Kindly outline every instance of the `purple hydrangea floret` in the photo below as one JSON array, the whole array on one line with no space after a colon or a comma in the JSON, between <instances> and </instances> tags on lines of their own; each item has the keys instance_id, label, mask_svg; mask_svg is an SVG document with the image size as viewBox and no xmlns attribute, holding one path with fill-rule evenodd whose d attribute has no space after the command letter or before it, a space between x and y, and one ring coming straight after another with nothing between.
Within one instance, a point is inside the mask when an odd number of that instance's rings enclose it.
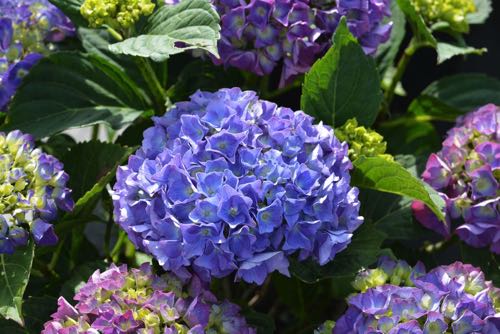
<instances>
[{"instance_id":1,"label":"purple hydrangea floret","mask_svg":"<svg viewBox=\"0 0 500 334\"><path fill-rule=\"evenodd\" d=\"M419 202L413 202L413 209L418 222L448 238L453 231L469 245L476 247L489 247L492 252L500 254L500 108L491 104L483 107L458 119L456 127L449 131L441 151L430 156L422 177L424 181L437 190L446 203L447 224L440 222L432 212Z\"/></svg>"},{"instance_id":2,"label":"purple hydrangea floret","mask_svg":"<svg viewBox=\"0 0 500 334\"><path fill-rule=\"evenodd\" d=\"M121 333L148 334L196 334L213 333L236 334L256 334L255 330L249 326L241 315L239 307L227 301L220 302L195 276L183 281L169 274L158 276L153 273L150 264L144 264L138 269L129 269L124 265L119 267L114 265L104 272L97 271L91 276L88 282L81 287L74 298L78 302L74 307L62 297L59 298L57 312L52 315L52 320L45 324L41 334L70 334L74 333L99 334L117 334Z\"/></svg>"},{"instance_id":3,"label":"purple hydrangea floret","mask_svg":"<svg viewBox=\"0 0 500 334\"><path fill-rule=\"evenodd\" d=\"M12 254L16 248L27 244L30 234L36 244L41 246L54 245L58 240L51 222L57 218L59 209L68 212L73 209L74 203L71 197L71 190L66 187L69 177L63 170L63 164L51 155L43 153L40 149L36 149L33 138L16 130L6 134L0 132L0 254Z\"/></svg>"},{"instance_id":4,"label":"purple hydrangea floret","mask_svg":"<svg viewBox=\"0 0 500 334\"><path fill-rule=\"evenodd\" d=\"M387 41L390 35L392 25L384 19L390 16L390 0L382 0L252 0L248 1L232 0L212 0L221 18L221 38L218 43L220 58L212 58L215 63L234 67L261 75L268 75L277 67L281 67L281 86L286 85L298 75L307 72L315 61L324 54L331 45L333 36L342 16L346 17L349 29L358 40L366 53L372 55L376 52L378 45ZM180 1L165 0L170 4Z\"/></svg>"},{"instance_id":5,"label":"purple hydrangea floret","mask_svg":"<svg viewBox=\"0 0 500 334\"><path fill-rule=\"evenodd\" d=\"M190 267L207 280L212 276L220 278L236 272L236 278L259 284L274 270L288 275L288 255L297 254L300 261L311 258L323 265L329 262L350 243L353 234L363 221L359 214L358 189L351 187L349 171L352 167L348 154L347 144L339 142L330 127L313 124L313 118L300 111L296 112L259 99L254 92L235 88L220 90L214 93L196 92L188 102L178 103L163 116L154 118L154 126L145 131L142 146L130 159L127 166L119 168L114 193L115 218L138 248L154 256L165 270L179 273Z\"/></svg>"},{"instance_id":6,"label":"purple hydrangea floret","mask_svg":"<svg viewBox=\"0 0 500 334\"><path fill-rule=\"evenodd\" d=\"M36 63L45 55L52 51L55 47L55 43L62 42L66 37L75 35L75 28L67 17L56 7L47 0L0 0L0 111L4 111L21 82L23 78Z\"/></svg>"},{"instance_id":7,"label":"purple hydrangea floret","mask_svg":"<svg viewBox=\"0 0 500 334\"><path fill-rule=\"evenodd\" d=\"M455 334L474 333L490 334L499 333L500 327L500 290L487 281L480 269L469 265L457 262L447 266L441 266L426 274L412 275L411 280L411 286L401 286L386 284L371 288L362 293L351 296L348 300L349 307L343 316L337 321L331 334L344 334L348 333L407 334L451 333Z\"/></svg>"}]
</instances>

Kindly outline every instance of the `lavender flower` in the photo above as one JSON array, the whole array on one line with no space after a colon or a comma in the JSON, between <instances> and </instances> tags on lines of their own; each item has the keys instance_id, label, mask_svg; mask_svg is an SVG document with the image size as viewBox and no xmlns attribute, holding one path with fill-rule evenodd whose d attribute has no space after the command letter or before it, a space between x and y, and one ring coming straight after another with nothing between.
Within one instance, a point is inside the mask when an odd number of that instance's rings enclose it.
<instances>
[{"instance_id":1,"label":"lavender flower","mask_svg":"<svg viewBox=\"0 0 500 334\"><path fill-rule=\"evenodd\" d=\"M221 38L218 44L220 59L212 58L214 63L249 71L261 76L270 74L276 67L281 67L281 86L288 84L298 75L307 72L315 61L324 54L331 45L332 37L342 16L346 16L349 29L359 41L366 53L372 55L376 52L378 45L389 39L392 23L384 23L384 19L390 16L390 0L336 0L254 0L248 1L212 0L221 18ZM164 0L167 4L176 3L180 1Z\"/></svg>"},{"instance_id":2,"label":"lavender flower","mask_svg":"<svg viewBox=\"0 0 500 334\"><path fill-rule=\"evenodd\" d=\"M441 151L429 157L426 168L422 176L424 181L437 190L447 203L447 212L448 224L441 223L421 202L412 203L416 218L423 225L449 238L453 228L460 238L470 245L476 247L490 247L491 251L500 254L500 142L500 110L497 106L489 104L459 119L455 128L450 130Z\"/></svg>"},{"instance_id":3,"label":"lavender flower","mask_svg":"<svg viewBox=\"0 0 500 334\"><path fill-rule=\"evenodd\" d=\"M336 334L359 333L381 333L393 334L412 333L416 334L433 333L482 333L487 334L498 333L500 321L500 289L494 287L491 282L485 280L484 275L479 268L457 262L448 266L441 266L431 271L427 274L415 275L411 277L411 286L401 286L386 284L371 288L364 292L351 296L348 300L349 307L345 313L337 322L331 333Z\"/></svg>"},{"instance_id":4,"label":"lavender flower","mask_svg":"<svg viewBox=\"0 0 500 334\"><path fill-rule=\"evenodd\" d=\"M56 159L38 149L34 149L34 141L30 135L25 135L18 131L13 131L6 135L0 131L0 254L12 254L17 247L26 245L30 234L37 245L54 245L57 241L53 226L49 223L57 217L58 210L71 211L74 204L70 196L71 192L66 186L69 177L63 170L63 165Z\"/></svg>"},{"instance_id":5,"label":"lavender flower","mask_svg":"<svg viewBox=\"0 0 500 334\"><path fill-rule=\"evenodd\" d=\"M178 103L163 116L154 118L155 126L145 131L142 146L129 160L128 166L119 168L114 193L115 218L138 248L154 256L165 270L181 273L189 266L207 280L212 276L220 278L236 272L236 278L259 284L274 270L288 276L289 256L297 253L299 260L313 258L322 265L329 262L350 243L353 234L363 221L359 214L358 190L349 186L351 163L347 155L347 145L338 141L330 128L321 124L313 126L313 119L302 112L296 112L259 99L254 92L235 89L221 89L217 93L196 92L189 102Z\"/></svg>"},{"instance_id":6,"label":"lavender flower","mask_svg":"<svg viewBox=\"0 0 500 334\"><path fill-rule=\"evenodd\" d=\"M75 35L75 29L67 17L47 0L0 0L0 11L1 15L0 22L0 111L4 111L10 100L21 83L23 78L36 63L45 55L52 51L55 47L55 43L60 42L67 37Z\"/></svg>"},{"instance_id":7,"label":"lavender flower","mask_svg":"<svg viewBox=\"0 0 500 334\"><path fill-rule=\"evenodd\" d=\"M148 334L197 334L210 333L233 334L255 334L256 331L248 326L245 320L239 313L239 307L227 301L221 302L194 277L183 282L166 273L160 277L152 273L150 265L144 264L138 269L128 269L125 265L118 267L114 265L104 272L96 271L85 285L80 288L74 299L78 302L74 307L61 296L58 301L58 310L45 325L42 334L63 334L74 333L103 334L125 333Z\"/></svg>"}]
</instances>

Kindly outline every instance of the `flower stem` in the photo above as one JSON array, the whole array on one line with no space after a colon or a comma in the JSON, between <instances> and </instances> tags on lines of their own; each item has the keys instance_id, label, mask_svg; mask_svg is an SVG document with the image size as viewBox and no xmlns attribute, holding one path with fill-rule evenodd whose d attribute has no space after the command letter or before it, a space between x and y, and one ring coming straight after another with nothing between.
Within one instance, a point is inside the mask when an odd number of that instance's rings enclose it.
<instances>
[{"instance_id":1,"label":"flower stem","mask_svg":"<svg viewBox=\"0 0 500 334\"><path fill-rule=\"evenodd\" d=\"M95 124L92 128L91 140L93 141L97 141L99 138L100 127L99 124Z\"/></svg>"},{"instance_id":2,"label":"flower stem","mask_svg":"<svg viewBox=\"0 0 500 334\"><path fill-rule=\"evenodd\" d=\"M136 63L144 79L147 84L149 89L153 96L154 100L155 115L160 115L164 113L165 109L166 97L167 99L166 92L159 80L149 60L141 57L135 57Z\"/></svg>"},{"instance_id":3,"label":"flower stem","mask_svg":"<svg viewBox=\"0 0 500 334\"><path fill-rule=\"evenodd\" d=\"M414 39L412 39L407 47L404 51L399 61L397 66L396 71L392 79L389 87L385 93L385 99L386 107L389 108L394 98L396 88L398 84L401 80L408 66L410 61L417 50L423 46Z\"/></svg>"}]
</instances>

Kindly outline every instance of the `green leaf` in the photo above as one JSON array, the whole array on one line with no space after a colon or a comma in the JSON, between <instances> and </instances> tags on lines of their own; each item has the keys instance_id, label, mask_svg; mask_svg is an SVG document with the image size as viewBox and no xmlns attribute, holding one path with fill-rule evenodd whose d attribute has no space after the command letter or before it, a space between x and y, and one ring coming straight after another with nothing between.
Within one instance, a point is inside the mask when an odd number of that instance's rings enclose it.
<instances>
[{"instance_id":1,"label":"green leaf","mask_svg":"<svg viewBox=\"0 0 500 334\"><path fill-rule=\"evenodd\" d=\"M355 117L361 125L371 126L376 118L383 98L380 87L380 78L374 60L370 57L365 55L362 49L348 29L345 18L343 18L334 36L333 45L324 57L315 63L309 73L306 74L301 99L301 109L332 126L344 124L349 119Z\"/></svg>"},{"instance_id":2,"label":"green leaf","mask_svg":"<svg viewBox=\"0 0 500 334\"><path fill-rule=\"evenodd\" d=\"M89 142L79 143L73 146L65 155L61 160L64 164L65 170L69 175L75 177L70 177L68 187L73 190L72 194L74 199L77 200L87 192L101 179L114 169L118 162L122 162L131 153L131 149L123 147L117 144L105 143L98 141L91 141Z\"/></svg>"},{"instance_id":3,"label":"green leaf","mask_svg":"<svg viewBox=\"0 0 500 334\"><path fill-rule=\"evenodd\" d=\"M68 214L69 217L78 217L83 209L90 206L104 189L107 184L112 180L118 167L122 164L135 149L121 146L117 144L105 143L94 141L74 145L62 160L65 165L65 171L70 175L69 186L73 191L73 198L77 201L73 212Z\"/></svg>"},{"instance_id":4,"label":"green leaf","mask_svg":"<svg viewBox=\"0 0 500 334\"><path fill-rule=\"evenodd\" d=\"M262 313L254 311L255 310L247 309L243 314L249 325L250 325L257 330L257 334L272 334L276 332L276 328L273 317L267 314Z\"/></svg>"},{"instance_id":5,"label":"green leaf","mask_svg":"<svg viewBox=\"0 0 500 334\"><path fill-rule=\"evenodd\" d=\"M23 296L29 280L34 254L34 244L31 240L28 245L22 249L18 249L13 255L0 254L0 315L7 319L13 320L24 327L24 322L22 310L23 300Z\"/></svg>"},{"instance_id":6,"label":"green leaf","mask_svg":"<svg viewBox=\"0 0 500 334\"><path fill-rule=\"evenodd\" d=\"M391 1L391 20L393 24L390 39L385 43L379 46L376 57L378 64L379 70L381 74L385 73L389 68L393 66L395 60L400 50L401 44L403 41L406 34L406 21L405 16L395 1Z\"/></svg>"},{"instance_id":7,"label":"green leaf","mask_svg":"<svg viewBox=\"0 0 500 334\"><path fill-rule=\"evenodd\" d=\"M468 14L466 17L467 22L470 24L481 24L485 22L487 20L491 13L493 9L492 7L491 0L475 0L476 9L475 13Z\"/></svg>"},{"instance_id":8,"label":"green leaf","mask_svg":"<svg viewBox=\"0 0 500 334\"><path fill-rule=\"evenodd\" d=\"M148 108L142 95L135 83L116 66L97 56L87 54L67 52L53 54L43 60L31 70L15 97L8 116L8 123L2 129L7 130L17 129L30 133L38 138L43 138L70 128L86 126L99 123L104 123L115 129L119 129L124 125L130 123Z\"/></svg>"},{"instance_id":9,"label":"green leaf","mask_svg":"<svg viewBox=\"0 0 500 334\"><path fill-rule=\"evenodd\" d=\"M447 43L443 42L438 42L437 44L438 64L441 64L446 61L456 56L475 55L481 55L488 51L486 48L479 49L465 45L463 46L456 44Z\"/></svg>"},{"instance_id":10,"label":"green leaf","mask_svg":"<svg viewBox=\"0 0 500 334\"><path fill-rule=\"evenodd\" d=\"M148 18L148 22L139 36L127 39L124 41L110 45L110 50L115 53L150 58L155 61L163 61L167 59L172 55L193 49L203 49L218 57L217 42L220 36L219 16L209 0L185 0L176 5L163 6Z\"/></svg>"},{"instance_id":11,"label":"green leaf","mask_svg":"<svg viewBox=\"0 0 500 334\"><path fill-rule=\"evenodd\" d=\"M456 75L444 78L434 82L425 89L420 96L411 103L409 110L412 114L419 116L428 116L429 120L437 120L454 122L458 116L490 103L500 105L500 80L481 74L468 73Z\"/></svg>"},{"instance_id":12,"label":"green leaf","mask_svg":"<svg viewBox=\"0 0 500 334\"><path fill-rule=\"evenodd\" d=\"M420 180L416 178L402 166L395 162L388 161L379 157L359 157L354 163L354 169L351 184L360 188L370 189L404 196L424 202L436 215L440 220L444 221L444 210L445 204L437 192Z\"/></svg>"},{"instance_id":13,"label":"green leaf","mask_svg":"<svg viewBox=\"0 0 500 334\"><path fill-rule=\"evenodd\" d=\"M307 283L315 283L323 279L337 279L342 280L346 279L351 280L359 270L372 264L377 260L381 245L386 237L386 235L373 227L371 224L365 223L355 232L351 244L343 251L338 254L333 261L323 266L311 261L300 262L295 260L291 262L290 270L292 274L301 280Z\"/></svg>"},{"instance_id":14,"label":"green leaf","mask_svg":"<svg viewBox=\"0 0 500 334\"><path fill-rule=\"evenodd\" d=\"M53 4L59 8L65 15L69 17L74 24L78 26L87 26L87 22L80 13L80 8L85 0L48 0Z\"/></svg>"},{"instance_id":15,"label":"green leaf","mask_svg":"<svg viewBox=\"0 0 500 334\"><path fill-rule=\"evenodd\" d=\"M418 42L431 47L436 47L437 42L430 30L426 25L422 17L415 9L413 5L410 0L396 0L399 6L406 16L408 21L410 24L414 33L415 37Z\"/></svg>"}]
</instances>

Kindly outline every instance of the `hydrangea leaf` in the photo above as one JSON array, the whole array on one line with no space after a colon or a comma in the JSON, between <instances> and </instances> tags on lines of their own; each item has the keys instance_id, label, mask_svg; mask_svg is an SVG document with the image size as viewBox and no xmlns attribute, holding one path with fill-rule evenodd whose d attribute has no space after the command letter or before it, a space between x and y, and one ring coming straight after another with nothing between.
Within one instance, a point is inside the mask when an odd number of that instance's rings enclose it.
<instances>
[{"instance_id":1,"label":"hydrangea leaf","mask_svg":"<svg viewBox=\"0 0 500 334\"><path fill-rule=\"evenodd\" d=\"M65 164L65 170L71 175L79 175L79 177L70 178L70 186L74 193L73 195L76 202L74 211L68 214L68 217L78 217L84 208L92 208L95 200L104 189L107 184L112 180L119 165L126 161L129 155L132 154L135 148L124 147L116 144L104 143L96 141L90 141L92 142L80 143L72 147L71 151L66 154L62 160Z\"/></svg>"},{"instance_id":2,"label":"hydrangea leaf","mask_svg":"<svg viewBox=\"0 0 500 334\"><path fill-rule=\"evenodd\" d=\"M379 47L376 58L378 63L378 67L381 74L387 71L393 65L396 58L400 50L401 44L403 41L406 34L406 19L404 14L400 8L395 1L391 1L391 19L393 23L392 28L390 39Z\"/></svg>"},{"instance_id":3,"label":"hydrangea leaf","mask_svg":"<svg viewBox=\"0 0 500 334\"><path fill-rule=\"evenodd\" d=\"M410 0L396 0L398 4L401 9L405 14L407 19L411 26L416 38L418 42L433 47L437 47L437 42L430 30L426 25L423 18L416 10L414 6Z\"/></svg>"},{"instance_id":4,"label":"hydrangea leaf","mask_svg":"<svg viewBox=\"0 0 500 334\"><path fill-rule=\"evenodd\" d=\"M375 62L371 57L366 56L354 37L349 31L344 17L336 30L333 41L333 45L324 57L316 62L305 77L301 100L301 108L306 112L314 116L319 120L331 125L342 125L349 119L355 117L361 125L371 126L376 119L382 99L382 95L380 87L380 79Z\"/></svg>"},{"instance_id":5,"label":"hydrangea leaf","mask_svg":"<svg viewBox=\"0 0 500 334\"><path fill-rule=\"evenodd\" d=\"M116 66L97 56L73 52L63 52L50 55L33 68L25 79L14 100L9 111L7 123L2 130L18 129L31 134L38 138L43 138L70 128L86 126L101 123L109 125L114 129L118 129L136 119L143 111L148 109L145 99L134 82Z\"/></svg>"},{"instance_id":6,"label":"hydrangea leaf","mask_svg":"<svg viewBox=\"0 0 500 334\"><path fill-rule=\"evenodd\" d=\"M28 245L22 249L18 249L14 254L10 255L0 254L0 315L5 318L12 320L24 327L24 320L22 310L23 300L23 296L29 280L34 254L34 244L31 240Z\"/></svg>"},{"instance_id":7,"label":"hydrangea leaf","mask_svg":"<svg viewBox=\"0 0 500 334\"><path fill-rule=\"evenodd\" d=\"M355 276L360 269L368 266L375 262L379 254L381 246L386 237L386 234L374 228L373 224L365 223L355 232L352 241L346 249L338 254L333 261L324 266L321 266L311 261L300 262L296 261L291 261L290 271L294 276L307 283L316 283L321 280L326 279L331 279L350 282Z\"/></svg>"},{"instance_id":8,"label":"hydrangea leaf","mask_svg":"<svg viewBox=\"0 0 500 334\"><path fill-rule=\"evenodd\" d=\"M486 22L486 21L489 17L493 9L492 6L491 0L475 0L476 10L476 12L467 15L466 19L469 24L481 24Z\"/></svg>"},{"instance_id":9,"label":"hydrangea leaf","mask_svg":"<svg viewBox=\"0 0 500 334\"><path fill-rule=\"evenodd\" d=\"M419 97L412 102L409 108L409 112L421 118L425 116L430 120L437 120L455 122L457 117L486 104L491 103L500 105L500 80L481 74L468 73L456 75L444 78L434 82L425 89Z\"/></svg>"},{"instance_id":10,"label":"hydrangea leaf","mask_svg":"<svg viewBox=\"0 0 500 334\"><path fill-rule=\"evenodd\" d=\"M424 202L436 215L440 220L444 221L444 210L445 204L437 192L432 189L423 182L415 177L402 166L398 163L388 161L378 157L373 157L369 158L361 157L353 163L355 168L352 174L352 185L362 188L372 189L378 191L391 193L404 196Z\"/></svg>"},{"instance_id":11,"label":"hydrangea leaf","mask_svg":"<svg viewBox=\"0 0 500 334\"><path fill-rule=\"evenodd\" d=\"M78 26L87 26L86 20L81 16L80 12L80 8L84 1L82 0L48 0L53 4L59 8L65 15L69 17L74 24Z\"/></svg>"},{"instance_id":12,"label":"hydrangea leaf","mask_svg":"<svg viewBox=\"0 0 500 334\"><path fill-rule=\"evenodd\" d=\"M190 0L184 1L176 5L162 6L154 14L150 16L146 25L142 32L139 36L127 39L121 42L110 45L110 50L117 54L124 54L150 58L155 61L163 61L167 59L172 55L193 49L203 49L218 57L217 42L220 36L219 16L211 4L209 0Z\"/></svg>"},{"instance_id":13,"label":"hydrangea leaf","mask_svg":"<svg viewBox=\"0 0 500 334\"><path fill-rule=\"evenodd\" d=\"M437 42L438 65L456 56L475 55L481 55L488 51L486 48L480 48L480 49L468 46L442 42Z\"/></svg>"}]
</instances>

